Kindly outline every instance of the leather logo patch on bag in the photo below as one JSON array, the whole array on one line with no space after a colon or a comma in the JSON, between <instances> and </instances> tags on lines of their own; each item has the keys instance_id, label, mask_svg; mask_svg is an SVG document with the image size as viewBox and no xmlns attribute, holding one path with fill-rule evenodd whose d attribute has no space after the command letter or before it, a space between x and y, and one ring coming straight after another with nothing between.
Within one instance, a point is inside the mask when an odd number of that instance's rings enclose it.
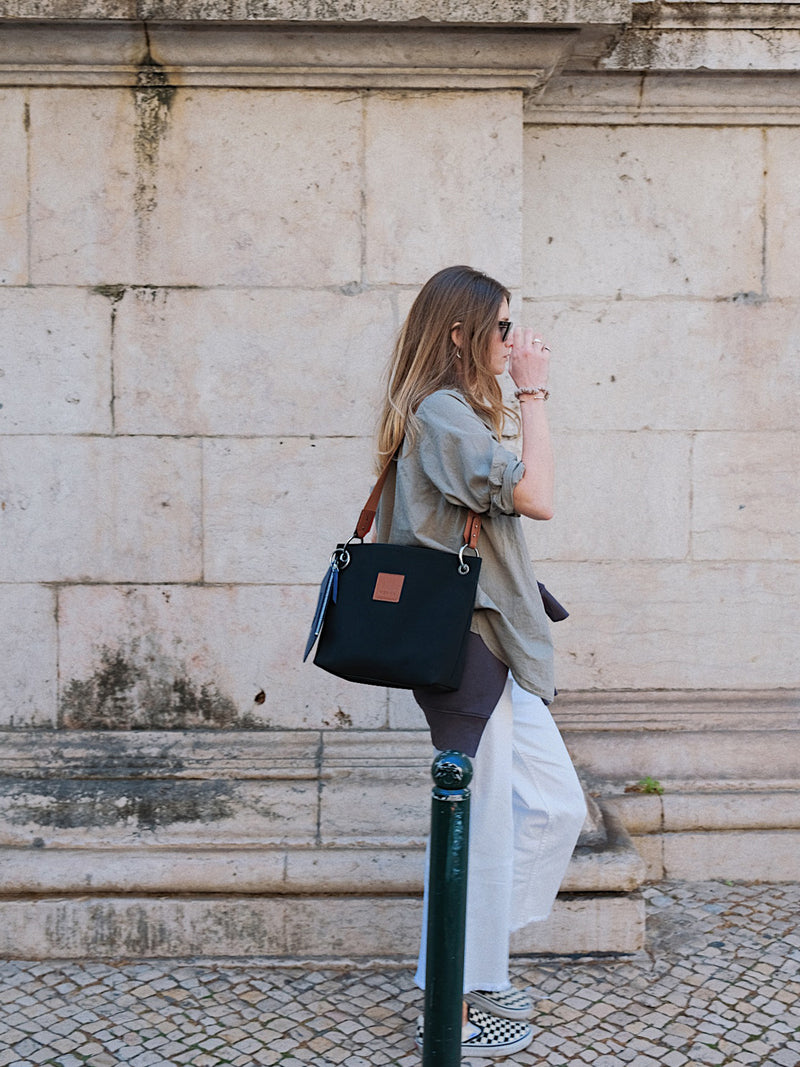
<instances>
[{"instance_id":1,"label":"leather logo patch on bag","mask_svg":"<svg viewBox=\"0 0 800 1067\"><path fill-rule=\"evenodd\" d=\"M373 600L395 603L399 602L405 578L403 574L396 574L381 572L377 576L376 582L373 594Z\"/></svg>"}]
</instances>

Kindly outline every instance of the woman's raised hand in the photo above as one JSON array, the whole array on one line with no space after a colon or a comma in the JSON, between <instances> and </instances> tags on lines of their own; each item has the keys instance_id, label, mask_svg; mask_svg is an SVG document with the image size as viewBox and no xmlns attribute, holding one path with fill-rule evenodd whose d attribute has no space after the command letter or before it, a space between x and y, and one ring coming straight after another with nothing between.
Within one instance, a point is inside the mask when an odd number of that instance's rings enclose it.
<instances>
[{"instance_id":1,"label":"woman's raised hand","mask_svg":"<svg viewBox=\"0 0 800 1067\"><path fill-rule=\"evenodd\" d=\"M529 327L517 327L513 330L509 352L508 371L517 388L538 388L547 389L551 352L543 338Z\"/></svg>"},{"instance_id":2,"label":"woman's raised hand","mask_svg":"<svg viewBox=\"0 0 800 1067\"><path fill-rule=\"evenodd\" d=\"M522 458L525 470L522 478L514 489L514 507L519 514L538 520L547 520L553 517L554 497L554 464L545 403L549 395L548 386L550 351L543 338L530 329L520 327L514 330L508 366L520 403L520 419L522 439Z\"/></svg>"}]
</instances>

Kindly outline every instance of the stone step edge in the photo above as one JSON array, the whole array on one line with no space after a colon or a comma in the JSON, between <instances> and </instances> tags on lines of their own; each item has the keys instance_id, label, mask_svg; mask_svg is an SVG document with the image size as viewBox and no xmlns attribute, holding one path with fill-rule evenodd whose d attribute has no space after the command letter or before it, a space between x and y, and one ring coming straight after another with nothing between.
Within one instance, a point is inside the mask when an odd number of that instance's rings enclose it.
<instances>
[{"instance_id":1,"label":"stone step edge","mask_svg":"<svg viewBox=\"0 0 800 1067\"><path fill-rule=\"evenodd\" d=\"M266 895L359 895L421 893L424 863L424 845L413 847L334 848L316 847L175 848L167 845L112 848L0 848L0 896L11 897L22 894L45 896L92 893L131 895L144 893L184 895L191 892ZM632 892L643 883L646 868L618 814L611 806L601 805L607 840L597 847L576 849L561 888L567 892Z\"/></svg>"},{"instance_id":2,"label":"stone step edge","mask_svg":"<svg viewBox=\"0 0 800 1067\"><path fill-rule=\"evenodd\" d=\"M747 883L796 884L800 879L800 830L760 831L731 831L702 833L692 832L640 835L634 839L648 867L647 881L657 883L664 880L690 882L716 880Z\"/></svg>"},{"instance_id":3,"label":"stone step edge","mask_svg":"<svg viewBox=\"0 0 800 1067\"><path fill-rule=\"evenodd\" d=\"M418 946L423 906L420 897L235 897L222 895L205 897L166 898L162 897L0 900L0 959L110 959L129 958L246 957L304 958L311 965L330 957L410 956ZM644 948L645 914L642 893L558 898L548 921L528 925L512 936L511 952L521 955L632 954Z\"/></svg>"},{"instance_id":4,"label":"stone step edge","mask_svg":"<svg viewBox=\"0 0 800 1067\"><path fill-rule=\"evenodd\" d=\"M734 831L759 832L780 832L800 829L800 786L777 788L764 791L763 782L757 791L744 787L730 788L730 782L715 791L705 786L701 792L694 791L688 782L681 790L672 782L662 782L663 794L613 793L610 787L608 800L631 835L697 832L710 834Z\"/></svg>"}]
</instances>

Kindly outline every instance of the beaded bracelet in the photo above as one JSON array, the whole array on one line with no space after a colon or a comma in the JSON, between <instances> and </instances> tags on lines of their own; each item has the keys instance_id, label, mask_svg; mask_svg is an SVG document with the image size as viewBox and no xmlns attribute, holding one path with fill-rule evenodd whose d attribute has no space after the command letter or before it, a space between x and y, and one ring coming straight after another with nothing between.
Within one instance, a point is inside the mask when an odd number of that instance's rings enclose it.
<instances>
[{"instance_id":1,"label":"beaded bracelet","mask_svg":"<svg viewBox=\"0 0 800 1067\"><path fill-rule=\"evenodd\" d=\"M545 401L549 399L550 393L545 387L521 387L514 390L514 396L518 401L524 396L529 396L534 399L540 399Z\"/></svg>"}]
</instances>

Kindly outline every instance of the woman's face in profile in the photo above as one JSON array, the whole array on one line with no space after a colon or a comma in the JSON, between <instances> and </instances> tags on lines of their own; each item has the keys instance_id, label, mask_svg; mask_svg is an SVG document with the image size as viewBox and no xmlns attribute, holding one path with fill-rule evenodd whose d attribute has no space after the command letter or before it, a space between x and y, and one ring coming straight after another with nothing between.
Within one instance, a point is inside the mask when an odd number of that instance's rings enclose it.
<instances>
[{"instance_id":1,"label":"woman's face in profile","mask_svg":"<svg viewBox=\"0 0 800 1067\"><path fill-rule=\"evenodd\" d=\"M493 374L498 375L502 374L506 369L511 342L503 340L499 324L494 332L488 353L489 366ZM498 313L498 322L509 319L509 307L508 300L504 297L500 305Z\"/></svg>"}]
</instances>

